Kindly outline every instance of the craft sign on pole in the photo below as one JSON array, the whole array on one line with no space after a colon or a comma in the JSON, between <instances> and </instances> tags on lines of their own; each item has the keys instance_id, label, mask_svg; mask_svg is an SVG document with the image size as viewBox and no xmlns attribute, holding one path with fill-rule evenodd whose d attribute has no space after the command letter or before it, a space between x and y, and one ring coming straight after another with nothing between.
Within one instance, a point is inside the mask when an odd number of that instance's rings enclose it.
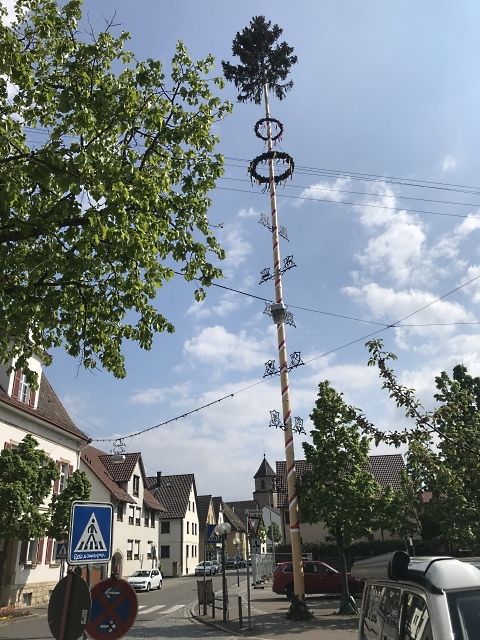
<instances>
[{"instance_id":1,"label":"craft sign on pole","mask_svg":"<svg viewBox=\"0 0 480 640\"><path fill-rule=\"evenodd\" d=\"M111 578L97 583L91 590L92 607L89 622L86 629L87 634L94 640L102 640L106 638L110 640L117 640L125 635L134 624L138 610L138 603L137 596L134 590L125 580Z\"/></svg>"},{"instance_id":2,"label":"craft sign on pole","mask_svg":"<svg viewBox=\"0 0 480 640\"><path fill-rule=\"evenodd\" d=\"M112 556L112 538L113 506L109 503L102 503L74 501L72 504L70 522L70 531L68 545L68 564L73 565L83 565L91 563L108 563Z\"/></svg>"}]
</instances>

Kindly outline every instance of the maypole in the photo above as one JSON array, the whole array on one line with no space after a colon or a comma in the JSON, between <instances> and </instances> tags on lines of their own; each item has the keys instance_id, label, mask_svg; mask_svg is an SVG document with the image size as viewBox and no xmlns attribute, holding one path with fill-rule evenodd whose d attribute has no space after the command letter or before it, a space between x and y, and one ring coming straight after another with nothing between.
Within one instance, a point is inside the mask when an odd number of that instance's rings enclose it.
<instances>
[{"instance_id":1,"label":"maypole","mask_svg":"<svg viewBox=\"0 0 480 640\"><path fill-rule=\"evenodd\" d=\"M289 370L301 364L298 352L296 361L288 365L286 339L286 314L283 302L282 274L294 265L290 255L281 265L279 235L286 236L284 228L279 228L276 201L276 184L285 180L293 174L294 164L288 153L273 151L273 142L281 136L283 125L270 116L269 99L269 88L278 99L282 100L293 85L292 81L281 84L286 78L292 65L296 63L297 57L292 55L293 49L286 42L276 43L283 30L267 21L262 15L251 19L250 25L236 35L232 47L233 56L238 56L242 64L235 66L226 61L222 62L225 78L233 82L241 91L237 97L239 102L252 101L259 105L264 100L266 117L255 125L255 134L268 143L268 151L250 163L249 172L252 180L269 187L271 210L271 225L263 214L261 222L271 230L272 238L274 272L272 276L266 268L262 273L262 283L273 278L275 286L275 304L271 307L272 316L277 325L278 347L280 370L276 370L274 360L267 363L267 375L280 373L283 423L279 421L277 412L271 412L272 417L271 426L279 426L284 432L284 437L292 555L294 575L294 591L300 605L292 612L295 617L312 617L306 606L298 508L296 490L296 480L289 378ZM280 161L286 162L287 168L280 174L275 176L275 164ZM268 162L268 177L257 173L257 166ZM259 128L262 124L267 126L267 136L260 135ZM272 136L272 122L279 130L276 136Z\"/></svg>"}]
</instances>

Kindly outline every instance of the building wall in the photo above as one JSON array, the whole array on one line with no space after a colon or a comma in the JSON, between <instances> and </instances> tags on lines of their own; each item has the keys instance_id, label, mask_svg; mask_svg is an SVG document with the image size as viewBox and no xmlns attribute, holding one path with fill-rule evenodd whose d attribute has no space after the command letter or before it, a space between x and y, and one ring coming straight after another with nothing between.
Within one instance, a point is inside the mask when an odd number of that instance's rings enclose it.
<instances>
[{"instance_id":1,"label":"building wall","mask_svg":"<svg viewBox=\"0 0 480 640\"><path fill-rule=\"evenodd\" d=\"M182 575L185 575L194 573L195 568L199 562L204 559L199 557L199 529L198 512L196 502L196 498L193 484L189 496L189 503L183 523Z\"/></svg>"},{"instance_id":2,"label":"building wall","mask_svg":"<svg viewBox=\"0 0 480 640\"><path fill-rule=\"evenodd\" d=\"M159 525L158 529L159 533L158 542L158 557L162 567L162 574L170 577L174 575L173 566L174 562L178 563L179 570L182 572L181 561L182 563L182 549L183 545L182 541L183 523L183 519L162 519ZM161 522L164 521L170 523L170 533L162 533L162 529ZM161 557L161 547L169 547L169 557Z\"/></svg>"}]
</instances>

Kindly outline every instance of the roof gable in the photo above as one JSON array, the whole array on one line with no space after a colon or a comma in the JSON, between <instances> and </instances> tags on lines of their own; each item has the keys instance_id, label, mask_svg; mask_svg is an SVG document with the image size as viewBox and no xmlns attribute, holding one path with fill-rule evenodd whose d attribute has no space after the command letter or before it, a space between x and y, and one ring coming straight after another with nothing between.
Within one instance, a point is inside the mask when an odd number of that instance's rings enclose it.
<instances>
[{"instance_id":1,"label":"roof gable","mask_svg":"<svg viewBox=\"0 0 480 640\"><path fill-rule=\"evenodd\" d=\"M256 500L247 500L245 501L240 501L230 502L226 503L231 509L234 513L242 522L246 529L247 525L247 516L245 513L246 510L258 510L259 506Z\"/></svg>"},{"instance_id":2,"label":"roof gable","mask_svg":"<svg viewBox=\"0 0 480 640\"><path fill-rule=\"evenodd\" d=\"M165 508L165 512L160 514L161 519L167 519L184 518L187 512L189 502L192 488L196 496L195 480L193 474L182 474L167 476L162 475L160 479L160 486L157 486L157 477L147 477L147 485L150 491L154 496Z\"/></svg>"},{"instance_id":3,"label":"roof gable","mask_svg":"<svg viewBox=\"0 0 480 640\"><path fill-rule=\"evenodd\" d=\"M254 476L254 480L255 479L262 477L273 477L276 475L275 472L269 464L264 455L263 461L262 462L258 470Z\"/></svg>"}]
</instances>

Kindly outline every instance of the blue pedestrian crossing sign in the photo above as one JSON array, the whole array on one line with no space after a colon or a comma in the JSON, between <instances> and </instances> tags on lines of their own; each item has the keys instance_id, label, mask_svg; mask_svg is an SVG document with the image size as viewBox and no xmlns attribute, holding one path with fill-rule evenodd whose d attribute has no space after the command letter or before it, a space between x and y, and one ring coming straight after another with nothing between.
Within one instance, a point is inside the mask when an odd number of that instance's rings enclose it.
<instances>
[{"instance_id":1,"label":"blue pedestrian crossing sign","mask_svg":"<svg viewBox=\"0 0 480 640\"><path fill-rule=\"evenodd\" d=\"M92 563L108 563L112 558L113 504L107 503L73 501L71 510L67 560L70 565L80 565Z\"/></svg>"},{"instance_id":2,"label":"blue pedestrian crossing sign","mask_svg":"<svg viewBox=\"0 0 480 640\"><path fill-rule=\"evenodd\" d=\"M56 547L55 556L55 560L58 561L62 560L66 560L67 556L67 542L58 542Z\"/></svg>"},{"instance_id":3,"label":"blue pedestrian crossing sign","mask_svg":"<svg viewBox=\"0 0 480 640\"><path fill-rule=\"evenodd\" d=\"M222 540L221 536L215 533L215 527L218 525L214 524L207 524L207 544L221 544Z\"/></svg>"}]
</instances>

